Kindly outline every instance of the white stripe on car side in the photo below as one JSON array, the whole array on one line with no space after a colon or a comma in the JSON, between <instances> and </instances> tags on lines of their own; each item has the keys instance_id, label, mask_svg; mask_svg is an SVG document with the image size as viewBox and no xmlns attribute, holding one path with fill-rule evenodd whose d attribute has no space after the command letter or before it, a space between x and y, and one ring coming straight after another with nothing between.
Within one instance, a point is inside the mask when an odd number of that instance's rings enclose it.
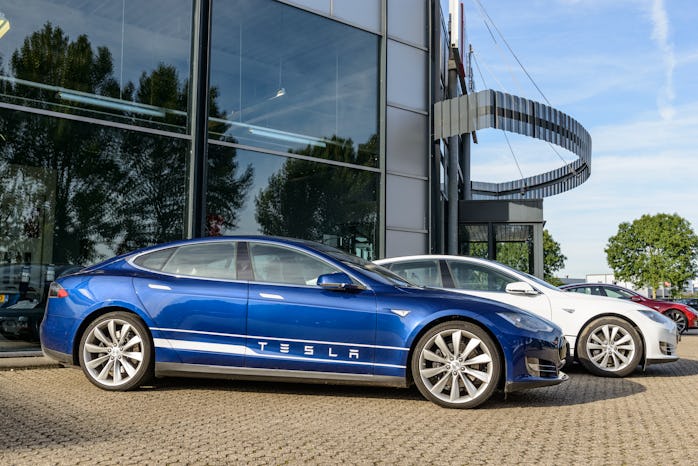
<instances>
[{"instance_id":1,"label":"white stripe on car side","mask_svg":"<svg viewBox=\"0 0 698 466\"><path fill-rule=\"evenodd\" d=\"M406 367L401 365L383 364L375 364L367 362L348 361L335 359L325 359L277 355L260 353L241 345L235 345L182 340L178 340L159 338L153 338L155 347L180 350L197 351L247 356L304 361L313 362L320 362L335 363L355 365L373 365L373 366L405 369Z\"/></svg>"},{"instance_id":2,"label":"white stripe on car side","mask_svg":"<svg viewBox=\"0 0 698 466\"><path fill-rule=\"evenodd\" d=\"M328 341L308 340L287 338L283 338L251 335L233 334L214 332L190 330L169 328L163 328L151 327L151 330L154 330L166 332L174 332L195 334L241 338L258 339L289 342L308 343L345 346L370 348L377 349L384 349L402 351L409 351L409 348L388 346L363 344L355 343L349 343Z\"/></svg>"}]
</instances>

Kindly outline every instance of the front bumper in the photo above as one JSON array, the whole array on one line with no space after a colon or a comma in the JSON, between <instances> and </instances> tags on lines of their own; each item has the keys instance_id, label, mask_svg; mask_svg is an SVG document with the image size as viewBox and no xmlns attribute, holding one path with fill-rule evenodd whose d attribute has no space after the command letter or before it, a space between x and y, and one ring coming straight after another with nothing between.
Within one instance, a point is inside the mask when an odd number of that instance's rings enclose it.
<instances>
[{"instance_id":1,"label":"front bumper","mask_svg":"<svg viewBox=\"0 0 698 466\"><path fill-rule=\"evenodd\" d=\"M654 364L673 362L679 359L677 351L677 347L680 340L680 336L675 325L652 325L646 328L641 328L645 341L645 356L644 367Z\"/></svg>"},{"instance_id":2,"label":"front bumper","mask_svg":"<svg viewBox=\"0 0 698 466\"><path fill-rule=\"evenodd\" d=\"M553 339L530 338L521 345L517 355L514 359L514 364L504 386L505 392L556 385L568 380L568 376L560 370L564 365L568 356L569 346L565 338L560 335Z\"/></svg>"}]
</instances>

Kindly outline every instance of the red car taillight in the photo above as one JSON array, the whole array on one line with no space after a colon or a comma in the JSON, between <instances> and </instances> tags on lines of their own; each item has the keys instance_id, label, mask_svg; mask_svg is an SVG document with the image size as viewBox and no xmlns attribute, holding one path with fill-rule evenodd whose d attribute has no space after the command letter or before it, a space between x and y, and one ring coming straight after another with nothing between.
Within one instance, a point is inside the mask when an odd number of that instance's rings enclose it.
<instances>
[{"instance_id":1,"label":"red car taillight","mask_svg":"<svg viewBox=\"0 0 698 466\"><path fill-rule=\"evenodd\" d=\"M49 288L49 292L48 295L49 297L60 298L64 298L68 296L68 292L59 284L55 282L52 282Z\"/></svg>"}]
</instances>

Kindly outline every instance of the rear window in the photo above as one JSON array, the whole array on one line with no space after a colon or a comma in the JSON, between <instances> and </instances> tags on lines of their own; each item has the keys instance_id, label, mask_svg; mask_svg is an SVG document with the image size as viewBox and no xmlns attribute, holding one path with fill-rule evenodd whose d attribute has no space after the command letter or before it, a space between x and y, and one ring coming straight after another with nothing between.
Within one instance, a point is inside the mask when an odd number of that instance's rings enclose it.
<instances>
[{"instance_id":1,"label":"rear window","mask_svg":"<svg viewBox=\"0 0 698 466\"><path fill-rule=\"evenodd\" d=\"M141 255L133 261L137 266L152 270L160 271L163 267L176 248L168 248Z\"/></svg>"}]
</instances>

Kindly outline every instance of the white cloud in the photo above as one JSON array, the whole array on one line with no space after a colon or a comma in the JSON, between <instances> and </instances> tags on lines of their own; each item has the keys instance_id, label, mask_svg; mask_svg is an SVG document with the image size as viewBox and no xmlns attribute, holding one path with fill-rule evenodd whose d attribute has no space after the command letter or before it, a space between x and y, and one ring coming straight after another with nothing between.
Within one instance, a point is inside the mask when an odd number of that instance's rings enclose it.
<instances>
[{"instance_id":1,"label":"white cloud","mask_svg":"<svg viewBox=\"0 0 698 466\"><path fill-rule=\"evenodd\" d=\"M634 220L645 214L676 213L688 220L696 231L698 227L698 155L698 135L695 130L698 124L698 102L678 107L673 121L646 118L631 122L592 129L593 142L592 173L588 181L576 189L545 200L545 216L548 228L568 258L563 275L582 278L589 273L604 273L608 271L604 250L609 237L616 233L619 223Z\"/></svg>"},{"instance_id":2,"label":"white cloud","mask_svg":"<svg viewBox=\"0 0 698 466\"><path fill-rule=\"evenodd\" d=\"M666 120L671 120L675 115L675 110L673 107L675 96L673 85L673 75L676 65L676 61L673 44L669 41L670 29L670 25L668 15L663 0L653 0L651 9L652 31L651 37L657 44L662 54L662 61L665 68L665 81L659 92L657 99L658 109L662 118Z\"/></svg>"}]
</instances>

